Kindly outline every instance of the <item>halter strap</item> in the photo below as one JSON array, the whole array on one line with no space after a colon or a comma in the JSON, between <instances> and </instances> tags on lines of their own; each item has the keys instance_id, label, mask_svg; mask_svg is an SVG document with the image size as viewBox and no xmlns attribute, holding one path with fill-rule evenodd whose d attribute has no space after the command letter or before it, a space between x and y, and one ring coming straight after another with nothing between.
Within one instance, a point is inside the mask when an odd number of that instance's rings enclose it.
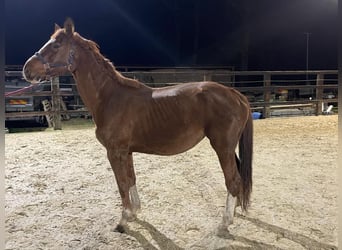
<instances>
[{"instance_id":1,"label":"halter strap","mask_svg":"<svg viewBox=\"0 0 342 250\"><path fill-rule=\"evenodd\" d=\"M64 67L71 71L73 63L74 55L75 53L73 48L71 48L69 52L69 54L68 58L67 63L51 63L47 62L43 56L42 56L40 52L37 52L34 54L39 60L43 65L46 72L48 73L50 69Z\"/></svg>"}]
</instances>

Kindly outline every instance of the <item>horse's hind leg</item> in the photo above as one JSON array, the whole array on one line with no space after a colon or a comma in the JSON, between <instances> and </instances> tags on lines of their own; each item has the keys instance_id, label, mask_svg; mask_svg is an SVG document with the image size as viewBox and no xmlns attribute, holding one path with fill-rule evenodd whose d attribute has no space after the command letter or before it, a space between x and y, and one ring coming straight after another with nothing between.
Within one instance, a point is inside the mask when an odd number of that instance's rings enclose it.
<instances>
[{"instance_id":1,"label":"horse's hind leg","mask_svg":"<svg viewBox=\"0 0 342 250\"><path fill-rule=\"evenodd\" d=\"M219 159L220 164L224 174L225 182L227 190L227 194L226 207L223 214L223 220L219 228L227 231L229 225L233 223L234 214L237 201L237 197L240 195L241 189L241 178L238 169L235 153L235 148L237 143L237 139L222 136L223 133L218 136L213 137L213 135L209 138L212 146L216 152Z\"/></svg>"},{"instance_id":2,"label":"horse's hind leg","mask_svg":"<svg viewBox=\"0 0 342 250\"><path fill-rule=\"evenodd\" d=\"M233 224L233 222L235 211L237 199L238 198L234 197L228 190L228 193L226 201L226 206L225 210L223 214L223 220L221 225L220 226L222 229L227 230L228 226L232 224Z\"/></svg>"},{"instance_id":3,"label":"horse's hind leg","mask_svg":"<svg viewBox=\"0 0 342 250\"><path fill-rule=\"evenodd\" d=\"M134 169L133 160L132 154L129 154L128 157L128 175L130 188L129 189L130 198L132 206L132 211L135 216L137 214L135 213L141 209L141 207L140 200L138 194L136 186L136 178Z\"/></svg>"},{"instance_id":4,"label":"horse's hind leg","mask_svg":"<svg viewBox=\"0 0 342 250\"><path fill-rule=\"evenodd\" d=\"M220 159L220 164L224 174L226 187L227 187L227 192L226 207L223 214L223 220L221 226L220 224L220 229L227 230L229 225L233 223L234 216L237 203L237 197L239 196L241 188L241 179L236 165L235 156L235 152L231 153L227 153L224 155L218 153L219 161Z\"/></svg>"}]
</instances>

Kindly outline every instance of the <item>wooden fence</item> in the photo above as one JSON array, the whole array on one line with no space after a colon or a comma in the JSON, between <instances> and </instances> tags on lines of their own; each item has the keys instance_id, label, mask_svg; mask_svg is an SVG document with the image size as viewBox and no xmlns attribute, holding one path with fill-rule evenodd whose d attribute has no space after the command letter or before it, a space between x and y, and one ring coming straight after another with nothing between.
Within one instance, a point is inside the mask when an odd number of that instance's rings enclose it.
<instances>
[{"instance_id":1,"label":"wooden fence","mask_svg":"<svg viewBox=\"0 0 342 250\"><path fill-rule=\"evenodd\" d=\"M253 110L258 111L262 114L263 118L270 118L272 110L280 109L299 108L308 108L314 110L314 114L321 115L326 104L337 104L338 74L337 70L292 71L241 71L219 70L165 70L154 71L136 71L122 72L125 76L137 79L148 85L155 87L178 84L193 79L197 81L216 81L227 86L234 87L246 95L249 99ZM88 110L61 110L61 105L60 101L62 96L74 96L79 94L62 91L59 86L59 82L58 78L54 78L51 82L51 91L43 91L30 94L33 96L46 96L51 97L51 101L52 107L51 111L17 112L7 112L4 117L23 117L53 115L53 125L55 129L61 129L61 115L70 114L88 114ZM306 95L301 95L301 93L306 93ZM179 79L185 79L181 82ZM292 93L290 98L289 93Z\"/></svg>"}]
</instances>

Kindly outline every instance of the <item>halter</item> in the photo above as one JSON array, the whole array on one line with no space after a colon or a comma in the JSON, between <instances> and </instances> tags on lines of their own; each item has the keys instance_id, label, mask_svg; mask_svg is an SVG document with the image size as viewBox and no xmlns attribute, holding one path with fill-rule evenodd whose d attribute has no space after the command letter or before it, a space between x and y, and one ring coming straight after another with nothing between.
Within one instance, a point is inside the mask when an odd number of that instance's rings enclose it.
<instances>
[{"instance_id":1,"label":"halter","mask_svg":"<svg viewBox=\"0 0 342 250\"><path fill-rule=\"evenodd\" d=\"M62 68L62 67L66 68L70 71L72 71L72 68L74 56L75 53L73 48L71 48L69 52L69 56L68 57L67 63L54 63L52 64L46 61L44 57L42 56L40 52L37 52L34 54L39 60L43 65L45 70L47 74L49 73L50 69L57 68Z\"/></svg>"}]
</instances>

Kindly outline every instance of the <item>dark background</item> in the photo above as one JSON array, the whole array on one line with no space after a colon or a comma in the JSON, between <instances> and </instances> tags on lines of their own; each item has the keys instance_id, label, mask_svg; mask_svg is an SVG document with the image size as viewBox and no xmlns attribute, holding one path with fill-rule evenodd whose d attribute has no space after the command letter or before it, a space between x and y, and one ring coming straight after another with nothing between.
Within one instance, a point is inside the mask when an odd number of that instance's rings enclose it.
<instances>
[{"instance_id":1,"label":"dark background","mask_svg":"<svg viewBox=\"0 0 342 250\"><path fill-rule=\"evenodd\" d=\"M98 43L103 54L117 66L232 66L237 70L306 70L306 37L305 32L309 32L309 69L337 69L337 0L289 0L283 1L259 0L95 0L6 0L5 64L10 65L21 65L48 40L54 29L54 23L61 25L68 16L74 20L77 30L81 35Z\"/></svg>"}]
</instances>

